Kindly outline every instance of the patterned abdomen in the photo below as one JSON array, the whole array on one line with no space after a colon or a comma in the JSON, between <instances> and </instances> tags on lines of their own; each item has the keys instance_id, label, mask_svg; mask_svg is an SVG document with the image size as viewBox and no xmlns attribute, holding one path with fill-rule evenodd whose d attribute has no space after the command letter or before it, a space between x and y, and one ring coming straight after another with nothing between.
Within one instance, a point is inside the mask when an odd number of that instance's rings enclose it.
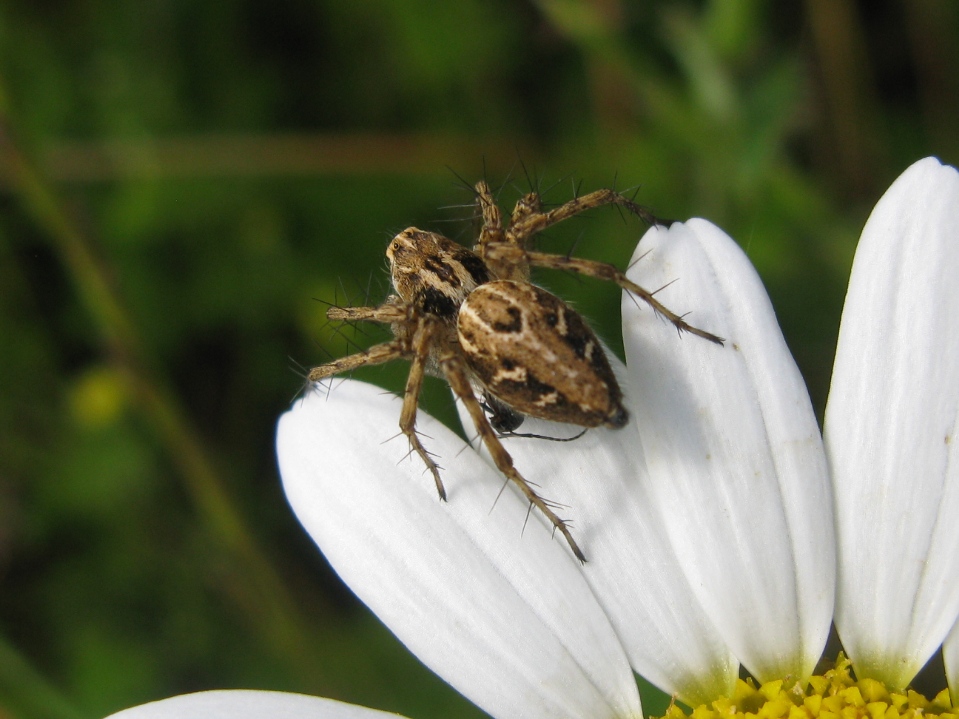
<instances>
[{"instance_id":1,"label":"patterned abdomen","mask_svg":"<svg viewBox=\"0 0 959 719\"><path fill-rule=\"evenodd\" d=\"M628 422L628 414L622 405L622 394L600 343L583 318L555 295L531 284L500 280L480 285L467 296L460 308L457 321L458 338L470 369L489 392L519 412L531 416L588 427L602 426L621 427Z\"/></svg>"}]
</instances>

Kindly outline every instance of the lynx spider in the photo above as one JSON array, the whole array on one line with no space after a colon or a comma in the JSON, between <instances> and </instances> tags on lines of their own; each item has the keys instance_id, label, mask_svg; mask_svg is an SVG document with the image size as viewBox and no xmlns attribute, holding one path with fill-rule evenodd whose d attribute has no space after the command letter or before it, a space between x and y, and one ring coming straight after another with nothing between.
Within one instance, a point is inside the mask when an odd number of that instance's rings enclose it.
<instances>
[{"instance_id":1,"label":"lynx spider","mask_svg":"<svg viewBox=\"0 0 959 719\"><path fill-rule=\"evenodd\" d=\"M443 377L463 404L498 469L565 538L577 559L587 561L571 533L568 521L555 514L560 505L541 497L515 467L497 432L515 429L526 415L588 427L622 427L629 421L620 390L601 345L583 318L560 299L530 283L530 267L560 269L613 282L645 302L680 332L688 332L721 345L723 339L692 326L657 301L652 293L630 281L622 271L606 263L535 251L533 241L538 232L590 209L611 204L624 207L651 225L658 222L650 212L618 192L604 188L545 211L536 192L521 197L506 223L486 182L475 184L476 201L483 221L478 240L471 251L440 235L410 227L394 237L387 250L395 293L377 307L332 307L327 314L331 320L378 322L391 325L394 339L312 369L307 377L311 383L362 366L404 359L411 361L400 417L400 429L433 476L440 499L447 499L439 467L422 443L415 427L420 390L426 373Z\"/></svg>"}]
</instances>

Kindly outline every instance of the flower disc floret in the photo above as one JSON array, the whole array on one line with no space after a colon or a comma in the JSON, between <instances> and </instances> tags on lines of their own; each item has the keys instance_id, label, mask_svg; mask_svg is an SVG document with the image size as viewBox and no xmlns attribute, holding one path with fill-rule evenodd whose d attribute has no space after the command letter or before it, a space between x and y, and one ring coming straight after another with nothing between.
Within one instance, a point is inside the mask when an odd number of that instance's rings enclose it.
<instances>
[{"instance_id":1,"label":"flower disc floret","mask_svg":"<svg viewBox=\"0 0 959 719\"><path fill-rule=\"evenodd\" d=\"M812 676L804 690L798 683L780 680L770 681L757 688L751 680L738 680L732 697L723 697L708 704L697 707L688 713L675 703L668 708L664 719L915 719L931 715L946 719L959 719L959 712L953 707L947 690L943 690L931 700L911 689L903 693L889 691L882 682L868 678L857 680L852 674L850 661L841 654L834 668L821 675Z\"/></svg>"}]
</instances>

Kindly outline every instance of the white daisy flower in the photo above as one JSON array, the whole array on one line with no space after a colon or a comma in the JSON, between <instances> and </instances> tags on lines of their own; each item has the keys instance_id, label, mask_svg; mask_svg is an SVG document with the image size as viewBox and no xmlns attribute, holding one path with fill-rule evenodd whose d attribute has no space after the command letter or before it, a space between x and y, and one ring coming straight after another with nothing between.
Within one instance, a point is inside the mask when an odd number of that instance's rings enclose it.
<instances>
[{"instance_id":1,"label":"white daisy flower","mask_svg":"<svg viewBox=\"0 0 959 719\"><path fill-rule=\"evenodd\" d=\"M694 324L727 338L725 348L674 333L649 310L624 297L623 324L628 368L618 367L633 420L622 430L593 430L572 443L516 438L505 440L518 468L551 499L564 504L589 563L581 565L486 459L449 429L421 413L418 426L442 465L449 501L439 502L432 479L396 432L400 401L367 384L339 379L331 392L311 392L280 419L276 446L285 489L295 513L341 577L417 657L494 718L642 717L633 671L705 714L805 717L948 712L948 696L926 699L901 692L943 641L950 686L959 687L959 628L951 632L959 610L959 319L959 174L929 158L908 169L879 202L862 235L844 314L823 442L802 380L784 342L765 291L744 254L722 231L702 219L650 230L642 240L630 278L655 288L679 278L659 295L673 309L693 311ZM265 692L206 692L144 705L118 714L126 719L185 717L377 717L383 713L322 699ZM812 676L834 615L859 681L855 683L844 660L824 677ZM567 427L528 419L523 431L562 437ZM763 685L758 689L738 680L740 664Z\"/></svg>"}]
</instances>

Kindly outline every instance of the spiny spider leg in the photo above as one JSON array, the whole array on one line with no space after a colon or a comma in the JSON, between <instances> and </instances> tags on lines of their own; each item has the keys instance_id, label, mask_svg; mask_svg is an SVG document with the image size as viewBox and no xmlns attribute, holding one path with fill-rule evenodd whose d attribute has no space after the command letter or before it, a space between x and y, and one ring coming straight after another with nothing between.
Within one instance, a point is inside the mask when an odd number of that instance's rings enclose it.
<instances>
[{"instance_id":1,"label":"spiny spider leg","mask_svg":"<svg viewBox=\"0 0 959 719\"><path fill-rule=\"evenodd\" d=\"M528 248L532 236L556 224L592 208L613 204L623 206L638 216L648 225L663 224L649 210L612 189L601 189L573 199L548 211L531 213L523 216L506 230L506 241Z\"/></svg>"},{"instance_id":2,"label":"spiny spider leg","mask_svg":"<svg viewBox=\"0 0 959 719\"><path fill-rule=\"evenodd\" d=\"M515 226L531 216L541 213L542 206L540 195L534 192L527 194L520 198L515 205L510 218L510 227ZM508 237L508 241L515 241L514 237Z\"/></svg>"},{"instance_id":3,"label":"spiny spider leg","mask_svg":"<svg viewBox=\"0 0 959 719\"><path fill-rule=\"evenodd\" d=\"M573 271L582 275L613 282L644 301L682 332L687 332L718 344L723 344L724 339L688 324L684 319L667 308L655 298L652 293L628 279L623 272L613 265L606 263L541 252L530 251L525 253L529 265L552 269Z\"/></svg>"},{"instance_id":4,"label":"spiny spider leg","mask_svg":"<svg viewBox=\"0 0 959 719\"><path fill-rule=\"evenodd\" d=\"M519 488L530 503L540 511L565 538L577 559L585 564L586 557L573 538L566 521L559 518L553 510L549 501L540 497L514 467L512 458L498 438L474 393L470 383L464 359L458 350L453 349L440 359L440 365L454 393L463 403L498 470Z\"/></svg>"},{"instance_id":5,"label":"spiny spider leg","mask_svg":"<svg viewBox=\"0 0 959 719\"><path fill-rule=\"evenodd\" d=\"M316 382L330 376L368 365L380 364L410 356L411 344L407 336L398 336L393 340L375 345L369 348L311 369L307 377L309 382ZM384 323L397 323L410 318L410 308L395 296L391 296L379 307L330 307L327 312L327 317L332 320L357 321L372 321Z\"/></svg>"},{"instance_id":6,"label":"spiny spider leg","mask_svg":"<svg viewBox=\"0 0 959 719\"><path fill-rule=\"evenodd\" d=\"M349 321L371 321L383 323L391 323L403 321L408 318L409 308L394 298L390 298L384 304L377 307L332 307L327 310L327 317L332 320Z\"/></svg>"},{"instance_id":7,"label":"spiny spider leg","mask_svg":"<svg viewBox=\"0 0 959 719\"><path fill-rule=\"evenodd\" d=\"M433 476L440 498L445 501L447 497L445 489L439 473L439 468L421 443L415 429L415 424L419 397L425 373L426 363L430 354L431 342L435 326L430 322L428 317L421 317L413 332L411 365L403 398L403 405L400 420L400 429L407 438L412 448L420 457Z\"/></svg>"},{"instance_id":8,"label":"spiny spider leg","mask_svg":"<svg viewBox=\"0 0 959 719\"><path fill-rule=\"evenodd\" d=\"M512 263L508 261L497 261L496 257L489 254L490 248L508 246L512 246L504 234L500 210L485 181L480 181L475 186L477 201L483 217L483 225L477 243L473 249L486 263L496 278L524 282L528 282L530 277L528 264L524 262ZM535 195L527 195L518 202L513 216L523 216L527 212L538 212L539 200Z\"/></svg>"},{"instance_id":9,"label":"spiny spider leg","mask_svg":"<svg viewBox=\"0 0 959 719\"><path fill-rule=\"evenodd\" d=\"M486 182L481 180L475 187L477 199L483 223L476 246L477 251L491 243L504 242L502 219L501 212Z\"/></svg>"},{"instance_id":10,"label":"spiny spider leg","mask_svg":"<svg viewBox=\"0 0 959 719\"><path fill-rule=\"evenodd\" d=\"M511 267L526 266L534 266L552 269L572 271L582 275L613 282L640 298L671 323L681 332L687 332L718 344L723 344L724 339L688 324L683 318L670 310L657 300L653 293L631 281L621 270L611 264L549 253L526 251L507 243L502 243L486 248L485 258L490 267L507 266Z\"/></svg>"},{"instance_id":11,"label":"spiny spider leg","mask_svg":"<svg viewBox=\"0 0 959 719\"><path fill-rule=\"evenodd\" d=\"M395 360L409 357L410 350L409 343L404 338L378 344L364 350L316 367L310 370L307 378L309 382L317 382L330 376L368 365L380 364Z\"/></svg>"},{"instance_id":12,"label":"spiny spider leg","mask_svg":"<svg viewBox=\"0 0 959 719\"><path fill-rule=\"evenodd\" d=\"M688 324L684 319L667 308L655 298L653 293L629 280L625 274L613 265L606 263L541 252L526 252L527 260L531 265L545 268L571 271L587 276L613 282L644 301L679 330L701 337L717 344L723 344L724 339Z\"/></svg>"}]
</instances>

